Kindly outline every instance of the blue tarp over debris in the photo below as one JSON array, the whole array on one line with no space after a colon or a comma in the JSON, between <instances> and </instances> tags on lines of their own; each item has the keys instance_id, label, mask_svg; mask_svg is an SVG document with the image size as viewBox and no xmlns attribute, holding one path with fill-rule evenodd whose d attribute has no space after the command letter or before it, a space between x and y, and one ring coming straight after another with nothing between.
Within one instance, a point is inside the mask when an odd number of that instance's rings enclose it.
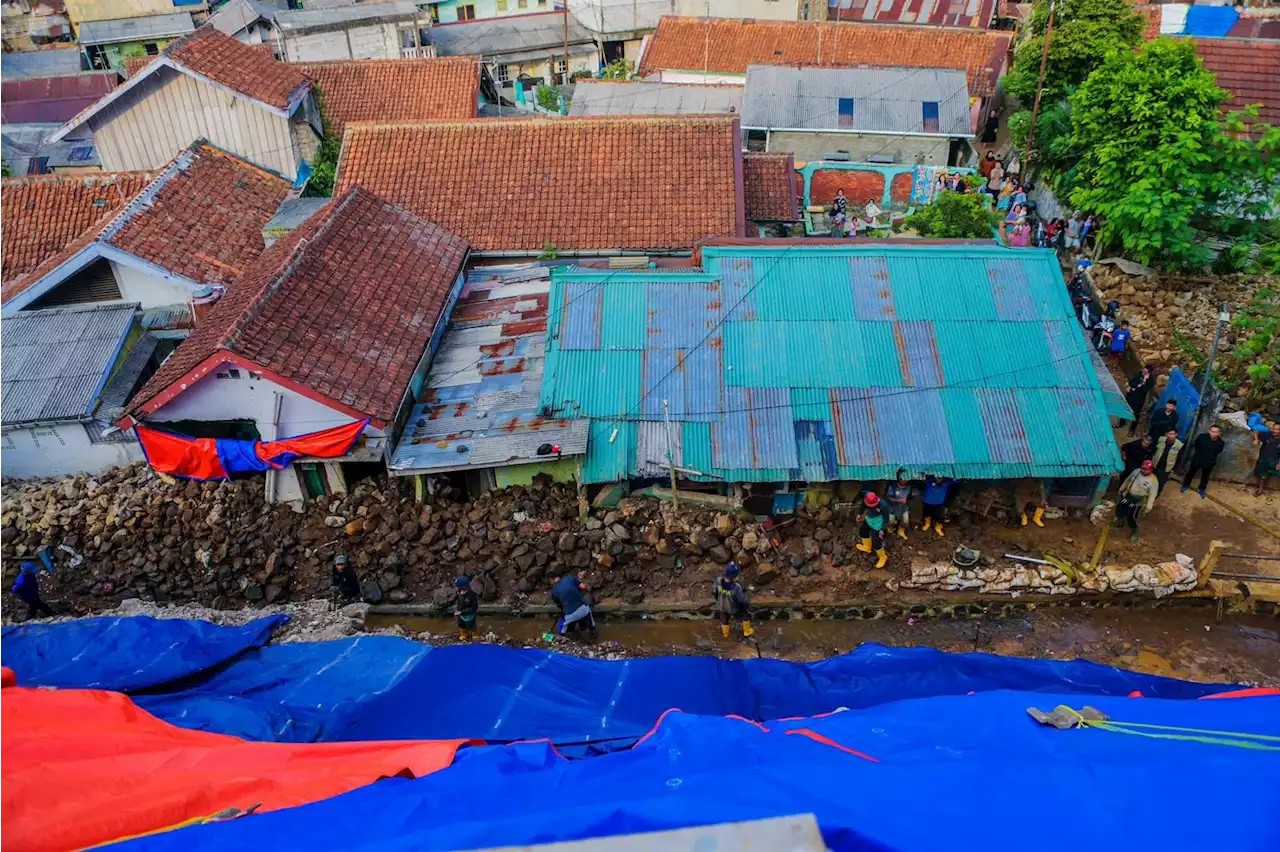
<instances>
[{"instance_id":1,"label":"blue tarp over debris","mask_svg":"<svg viewBox=\"0 0 1280 852\"><path fill-rule=\"evenodd\" d=\"M276 629L287 621L287 616L273 614L240 627L225 627L202 621L137 617L100 617L61 623L9 626L0 633L0 663L14 671L20 685L68 688L94 688L125 692L168 686L224 663L266 643Z\"/></svg>"},{"instance_id":2,"label":"blue tarp over debris","mask_svg":"<svg viewBox=\"0 0 1280 852\"><path fill-rule=\"evenodd\" d=\"M670 713L652 736L628 751L577 761L564 760L546 743L482 747L462 752L452 767L417 780L388 779L315 804L147 837L110 847L131 852L181 852L275 848L286 837L288 847L315 850L442 850L512 846L813 812L827 844L834 850L949 850L1034 849L1038 852L1078 852L1083 849L1202 850L1228 846L1235 852L1273 852L1280 839L1274 817L1280 804L1280 753L1263 749L1280 747L1280 697L1185 701L998 691L971 695L908 699L819 718L757 725L741 720ZM1119 721L1275 737L1261 748L1227 745L1165 729L1133 728L1138 734L1092 729L1058 730L1036 724L1025 708L1082 707L1086 702ZM1213 815L1231 814L1228 824Z\"/></svg>"},{"instance_id":3,"label":"blue tarp over debris","mask_svg":"<svg viewBox=\"0 0 1280 852\"><path fill-rule=\"evenodd\" d=\"M671 708L704 715L734 715L759 720L824 713L840 708L866 708L906 699L1006 689L1120 697L1136 690L1149 697L1194 698L1227 688L1143 675L1082 661L1060 662L864 645L852 653L809 665L769 659L729 660L707 657L674 657L605 661L487 645L436 648L396 637L363 637L323 643L294 643L259 647L279 621L278 616L240 628L218 628L204 623L145 619L93 619L5 633L1 654L24 685L90 686L125 691L147 690L135 699L142 707L175 725L256 739L288 742L468 738L497 742L545 738L562 745L623 748L651 729L661 714Z\"/></svg>"},{"instance_id":4,"label":"blue tarp over debris","mask_svg":"<svg viewBox=\"0 0 1280 852\"><path fill-rule=\"evenodd\" d=\"M1193 5L1188 8L1183 34L1190 36L1205 37L1224 37L1230 32L1240 17L1238 10L1230 6L1213 6Z\"/></svg>"}]
</instances>

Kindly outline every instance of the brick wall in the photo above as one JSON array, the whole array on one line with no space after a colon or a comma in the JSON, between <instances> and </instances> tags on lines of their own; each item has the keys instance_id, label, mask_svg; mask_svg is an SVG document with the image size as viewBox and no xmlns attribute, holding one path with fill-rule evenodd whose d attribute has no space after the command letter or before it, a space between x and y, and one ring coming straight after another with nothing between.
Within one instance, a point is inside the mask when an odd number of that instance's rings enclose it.
<instances>
[{"instance_id":1,"label":"brick wall","mask_svg":"<svg viewBox=\"0 0 1280 852\"><path fill-rule=\"evenodd\" d=\"M883 198L885 184L883 175L878 172L866 171L819 169L813 173L810 185L810 197L813 203L822 204L830 204L835 197L837 189L843 188L851 203L864 205L869 201L874 201L879 204Z\"/></svg>"}]
</instances>

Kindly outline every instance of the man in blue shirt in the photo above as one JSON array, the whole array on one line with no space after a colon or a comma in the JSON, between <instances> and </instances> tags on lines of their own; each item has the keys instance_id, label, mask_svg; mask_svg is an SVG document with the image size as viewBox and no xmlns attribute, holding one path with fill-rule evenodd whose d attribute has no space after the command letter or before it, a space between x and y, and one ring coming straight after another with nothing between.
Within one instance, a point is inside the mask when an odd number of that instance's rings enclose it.
<instances>
[{"instance_id":1,"label":"man in blue shirt","mask_svg":"<svg viewBox=\"0 0 1280 852\"><path fill-rule=\"evenodd\" d=\"M33 619L42 614L51 618L57 614L41 598L35 562L23 562L18 577L11 591L28 607L27 619Z\"/></svg>"},{"instance_id":2,"label":"man in blue shirt","mask_svg":"<svg viewBox=\"0 0 1280 852\"><path fill-rule=\"evenodd\" d=\"M922 495L924 522L922 531L928 531L932 524L940 537L944 535L945 507L950 490L955 484L955 480L945 477L936 477L932 475L927 475L924 480L924 490Z\"/></svg>"},{"instance_id":3,"label":"man in blue shirt","mask_svg":"<svg viewBox=\"0 0 1280 852\"><path fill-rule=\"evenodd\" d=\"M1129 328L1129 322L1126 320L1120 322L1119 327L1112 334L1110 346L1110 354L1117 356L1123 354L1127 347L1128 342L1133 335Z\"/></svg>"},{"instance_id":4,"label":"man in blue shirt","mask_svg":"<svg viewBox=\"0 0 1280 852\"><path fill-rule=\"evenodd\" d=\"M562 616L557 625L557 631L561 636L573 630L588 629L594 636L598 630L590 607L585 598L588 588L585 582L585 572L580 571L575 574L564 575L552 588L552 597L562 610Z\"/></svg>"}]
</instances>

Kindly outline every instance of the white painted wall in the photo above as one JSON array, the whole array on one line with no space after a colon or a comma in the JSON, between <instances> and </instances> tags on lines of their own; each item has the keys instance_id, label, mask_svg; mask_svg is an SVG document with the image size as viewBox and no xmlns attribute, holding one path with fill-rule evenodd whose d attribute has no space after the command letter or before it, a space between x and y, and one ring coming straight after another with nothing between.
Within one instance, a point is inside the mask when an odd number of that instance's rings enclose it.
<instances>
[{"instance_id":1,"label":"white painted wall","mask_svg":"<svg viewBox=\"0 0 1280 852\"><path fill-rule=\"evenodd\" d=\"M211 372L158 411L146 417L147 422L189 420L212 421L238 419L252 419L264 441L317 431L352 422L355 418L331 408L297 392L266 379L252 379L244 368L224 365ZM278 425L273 426L276 395L282 398ZM218 373L229 373L229 369L237 369L241 378L217 378ZM366 434L376 436L384 433L371 427Z\"/></svg>"},{"instance_id":2,"label":"white painted wall","mask_svg":"<svg viewBox=\"0 0 1280 852\"><path fill-rule=\"evenodd\" d=\"M115 261L110 261L112 272L119 287L123 302L138 301L143 309L175 305L188 305L192 294L183 285Z\"/></svg>"},{"instance_id":3,"label":"white painted wall","mask_svg":"<svg viewBox=\"0 0 1280 852\"><path fill-rule=\"evenodd\" d=\"M25 478L71 475L80 473L97 474L114 467L125 465L144 459L138 442L92 444L83 424L72 422L54 426L5 430L0 438L0 474L6 477Z\"/></svg>"},{"instance_id":4,"label":"white painted wall","mask_svg":"<svg viewBox=\"0 0 1280 852\"><path fill-rule=\"evenodd\" d=\"M200 137L249 161L291 179L295 178L299 153L289 120L169 68L162 68L89 120L105 171L152 169L161 168Z\"/></svg>"},{"instance_id":5,"label":"white painted wall","mask_svg":"<svg viewBox=\"0 0 1280 852\"><path fill-rule=\"evenodd\" d=\"M159 425L169 421L192 420L205 421L252 419L264 441L290 437L350 423L357 419L266 379L253 379L245 369L222 364L158 411L146 417L147 422ZM274 494L275 501L301 506L304 493L295 468L291 465L282 471L267 471L267 494ZM385 447L385 432L370 426L364 433L367 439L382 438L380 444ZM219 373L230 375L229 369L238 369L240 378L217 378ZM277 398L280 406L278 421L276 415Z\"/></svg>"},{"instance_id":6,"label":"white painted wall","mask_svg":"<svg viewBox=\"0 0 1280 852\"><path fill-rule=\"evenodd\" d=\"M363 25L354 25L341 30L282 36L285 58L291 62L336 60L362 58L401 58L398 26L408 26L394 22L373 22Z\"/></svg>"},{"instance_id":7,"label":"white painted wall","mask_svg":"<svg viewBox=\"0 0 1280 852\"><path fill-rule=\"evenodd\" d=\"M688 83L706 85L730 85L745 86L745 75L714 73L705 74L694 71L673 71L663 70L654 75L650 75L647 79L656 79L661 82L674 84L683 83Z\"/></svg>"}]
</instances>

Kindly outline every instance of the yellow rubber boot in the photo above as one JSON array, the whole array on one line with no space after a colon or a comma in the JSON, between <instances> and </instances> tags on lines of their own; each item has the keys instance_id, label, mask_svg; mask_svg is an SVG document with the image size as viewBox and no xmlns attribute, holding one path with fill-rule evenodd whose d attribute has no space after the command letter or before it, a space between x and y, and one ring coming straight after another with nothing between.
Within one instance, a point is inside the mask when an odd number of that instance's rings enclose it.
<instances>
[{"instance_id":1,"label":"yellow rubber boot","mask_svg":"<svg viewBox=\"0 0 1280 852\"><path fill-rule=\"evenodd\" d=\"M1037 507L1034 512L1033 517L1033 521L1037 526L1042 527L1044 526L1043 521L1044 511L1045 511L1043 507Z\"/></svg>"},{"instance_id":2,"label":"yellow rubber boot","mask_svg":"<svg viewBox=\"0 0 1280 852\"><path fill-rule=\"evenodd\" d=\"M1024 527L1028 525L1028 517L1024 510L1020 516L1020 525Z\"/></svg>"},{"instance_id":3,"label":"yellow rubber boot","mask_svg":"<svg viewBox=\"0 0 1280 852\"><path fill-rule=\"evenodd\" d=\"M459 640L462 642L469 642L469 631L460 627L459 632Z\"/></svg>"},{"instance_id":4,"label":"yellow rubber boot","mask_svg":"<svg viewBox=\"0 0 1280 852\"><path fill-rule=\"evenodd\" d=\"M865 553L872 553L872 542L871 538L862 538L859 544L855 545L855 549Z\"/></svg>"},{"instance_id":5,"label":"yellow rubber boot","mask_svg":"<svg viewBox=\"0 0 1280 852\"><path fill-rule=\"evenodd\" d=\"M932 522L932 518L926 517L922 526L922 531L927 531L930 529Z\"/></svg>"},{"instance_id":6,"label":"yellow rubber boot","mask_svg":"<svg viewBox=\"0 0 1280 852\"><path fill-rule=\"evenodd\" d=\"M899 537L904 540L904 541L908 539L907 530L906 532L905 524L899 524L896 531Z\"/></svg>"},{"instance_id":7,"label":"yellow rubber boot","mask_svg":"<svg viewBox=\"0 0 1280 852\"><path fill-rule=\"evenodd\" d=\"M743 638L750 638L754 633L754 629L750 621L742 621Z\"/></svg>"},{"instance_id":8,"label":"yellow rubber boot","mask_svg":"<svg viewBox=\"0 0 1280 852\"><path fill-rule=\"evenodd\" d=\"M877 561L875 567L876 569L882 568L887 564L887 553L885 549L882 548L876 551L877 557Z\"/></svg>"},{"instance_id":9,"label":"yellow rubber boot","mask_svg":"<svg viewBox=\"0 0 1280 852\"><path fill-rule=\"evenodd\" d=\"M730 625L726 624L721 625L721 630L723 638L728 639L730 636Z\"/></svg>"},{"instance_id":10,"label":"yellow rubber boot","mask_svg":"<svg viewBox=\"0 0 1280 852\"><path fill-rule=\"evenodd\" d=\"M935 529L939 537L944 537L943 523L938 523Z\"/></svg>"}]
</instances>

